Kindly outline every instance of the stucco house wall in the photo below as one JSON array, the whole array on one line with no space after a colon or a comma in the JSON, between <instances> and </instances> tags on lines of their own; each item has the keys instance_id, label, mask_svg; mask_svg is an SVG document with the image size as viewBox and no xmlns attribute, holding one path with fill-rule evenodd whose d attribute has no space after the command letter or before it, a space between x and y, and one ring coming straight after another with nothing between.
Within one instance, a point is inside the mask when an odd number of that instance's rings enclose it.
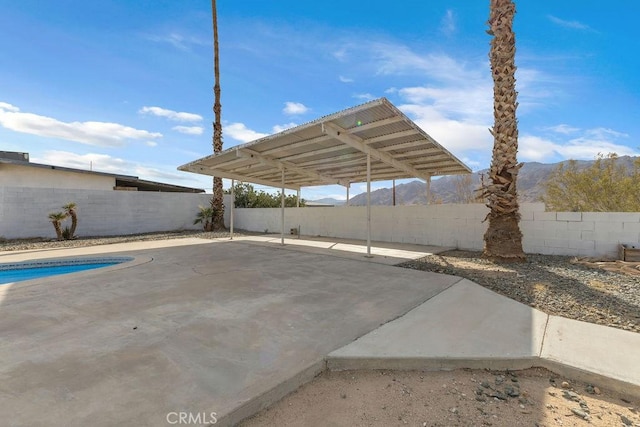
<instances>
[{"instance_id":1,"label":"stucco house wall","mask_svg":"<svg viewBox=\"0 0 640 427\"><path fill-rule=\"evenodd\" d=\"M10 187L46 188L69 189L96 190L113 190L115 183L115 177L111 176L54 169L0 163L0 186Z\"/></svg>"}]
</instances>

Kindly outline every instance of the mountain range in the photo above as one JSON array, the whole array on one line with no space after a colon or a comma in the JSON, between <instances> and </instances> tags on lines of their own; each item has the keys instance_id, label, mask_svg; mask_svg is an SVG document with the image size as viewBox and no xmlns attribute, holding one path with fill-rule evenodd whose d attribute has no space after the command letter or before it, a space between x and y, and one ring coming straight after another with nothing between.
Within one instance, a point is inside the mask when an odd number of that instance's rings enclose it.
<instances>
[{"instance_id":1,"label":"mountain range","mask_svg":"<svg viewBox=\"0 0 640 427\"><path fill-rule=\"evenodd\" d=\"M460 203L471 201L474 197L475 189L480 187L482 178L488 179L488 169L484 169L468 175L445 176L432 180L431 185L432 200L444 203ZM533 162L525 162L518 175L518 194L521 202L540 202L544 191L544 184L548 179L551 173L561 164L569 161L548 164ZM416 180L408 183L396 185L395 195L397 205L426 205L426 183ZM393 188L383 188L371 192L371 205L392 205L393 199ZM366 206L366 193L361 193L350 198L350 205L357 206ZM331 205L343 205L346 201L329 198L324 198L313 202ZM617 161L622 162L630 169L633 162L638 157L620 156ZM578 168L585 168L592 165L595 161L577 161Z\"/></svg>"}]
</instances>

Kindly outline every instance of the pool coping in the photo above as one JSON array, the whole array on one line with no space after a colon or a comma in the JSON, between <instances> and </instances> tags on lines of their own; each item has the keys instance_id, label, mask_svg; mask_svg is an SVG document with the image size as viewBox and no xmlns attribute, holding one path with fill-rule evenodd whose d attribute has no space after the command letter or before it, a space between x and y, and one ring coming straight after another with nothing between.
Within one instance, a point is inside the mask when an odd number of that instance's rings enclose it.
<instances>
[{"instance_id":1,"label":"pool coping","mask_svg":"<svg viewBox=\"0 0 640 427\"><path fill-rule=\"evenodd\" d=\"M0 263L0 272L12 270L27 266L33 265L45 267L88 264L89 263L111 262L115 260L124 260L115 264L93 269L67 273L27 280L4 283L0 284L0 298L9 288L13 292L20 289L46 283L53 280L58 280L62 277L67 277L71 275L75 278L90 277L96 274L106 273L122 269L138 266L153 261L153 257L143 256L75 256L71 257L64 257L40 259L6 263Z\"/></svg>"}]
</instances>

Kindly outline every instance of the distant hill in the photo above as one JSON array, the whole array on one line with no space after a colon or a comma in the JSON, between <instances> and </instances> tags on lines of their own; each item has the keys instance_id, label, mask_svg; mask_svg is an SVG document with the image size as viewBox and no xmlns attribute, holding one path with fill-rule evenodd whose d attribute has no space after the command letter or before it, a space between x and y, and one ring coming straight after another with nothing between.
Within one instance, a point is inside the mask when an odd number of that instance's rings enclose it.
<instances>
[{"instance_id":1,"label":"distant hill","mask_svg":"<svg viewBox=\"0 0 640 427\"><path fill-rule=\"evenodd\" d=\"M313 200L308 201L310 202L320 204L332 205L336 206L340 206L345 204L345 200L340 200L333 198L321 198L323 199Z\"/></svg>"},{"instance_id":2,"label":"distant hill","mask_svg":"<svg viewBox=\"0 0 640 427\"><path fill-rule=\"evenodd\" d=\"M518 176L518 194L521 202L539 202L544 192L543 186L552 171L564 162L546 164L535 162L528 162L524 164ZM459 187L468 186L467 192L480 187L482 175L487 179L488 170L484 169L470 175L465 183L464 176L446 176L433 180L431 184L431 192L434 198L440 200L444 203L461 203ZM404 184L396 185L396 205L419 205L426 204L426 183L417 180ZM371 205L392 205L392 188L385 188L371 192ZM351 198L349 204L356 206L366 206L366 193L361 193ZM624 162L630 169L635 157L623 156L618 159L618 162ZM594 161L578 161L578 167L589 167Z\"/></svg>"}]
</instances>

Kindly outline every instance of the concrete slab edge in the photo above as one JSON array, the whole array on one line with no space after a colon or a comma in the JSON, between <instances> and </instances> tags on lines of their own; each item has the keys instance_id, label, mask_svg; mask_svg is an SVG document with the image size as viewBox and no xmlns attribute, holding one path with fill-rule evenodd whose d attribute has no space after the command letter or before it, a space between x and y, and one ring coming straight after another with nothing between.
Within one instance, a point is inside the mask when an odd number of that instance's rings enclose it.
<instances>
[{"instance_id":1,"label":"concrete slab edge","mask_svg":"<svg viewBox=\"0 0 640 427\"><path fill-rule=\"evenodd\" d=\"M286 396L297 390L301 386L309 382L326 370L326 360L324 359L312 364L306 368L262 394L247 401L240 406L227 413L218 417L216 427L220 426L229 427L234 426L276 403Z\"/></svg>"},{"instance_id":2,"label":"concrete slab edge","mask_svg":"<svg viewBox=\"0 0 640 427\"><path fill-rule=\"evenodd\" d=\"M590 383L623 395L640 398L640 385L607 376L563 363L563 362L542 357L518 358L514 359L488 358L362 358L328 357L327 362L327 369L335 371L348 370L442 370L465 369L520 370L535 367L541 367L562 376L572 379Z\"/></svg>"},{"instance_id":3,"label":"concrete slab edge","mask_svg":"<svg viewBox=\"0 0 640 427\"><path fill-rule=\"evenodd\" d=\"M361 358L327 357L323 360L315 363L268 391L244 403L244 404L219 418L215 426L234 426L271 406L326 371L363 370L423 370L427 371L465 369L522 370L537 367L545 368L554 373L568 378L596 385L604 389L610 390L625 396L640 398L640 385L609 377L562 363L558 361L539 357L510 358Z\"/></svg>"},{"instance_id":4,"label":"concrete slab edge","mask_svg":"<svg viewBox=\"0 0 640 427\"><path fill-rule=\"evenodd\" d=\"M538 366L545 368L559 375L563 376L595 385L599 387L613 391L622 395L629 396L640 400L640 384L631 383L623 380L610 377L597 373L565 364L559 361L545 358L540 358Z\"/></svg>"},{"instance_id":5,"label":"concrete slab edge","mask_svg":"<svg viewBox=\"0 0 640 427\"><path fill-rule=\"evenodd\" d=\"M219 418L215 426L234 426L271 406L326 371L363 370L424 370L428 371L441 370L468 369L521 370L537 367L542 367L558 375L596 385L604 389L610 390L625 396L640 398L640 385L630 383L564 364L558 361L537 357L530 358L506 359L493 358L489 359L445 358L432 359L416 358L331 358L315 363L272 389L246 402L229 413Z\"/></svg>"},{"instance_id":6,"label":"concrete slab edge","mask_svg":"<svg viewBox=\"0 0 640 427\"><path fill-rule=\"evenodd\" d=\"M355 370L423 370L432 371L437 370L472 369L517 370L527 369L536 366L538 357L512 358L422 358L418 357L408 358L371 358L331 357L327 359L327 369L332 371Z\"/></svg>"}]
</instances>

